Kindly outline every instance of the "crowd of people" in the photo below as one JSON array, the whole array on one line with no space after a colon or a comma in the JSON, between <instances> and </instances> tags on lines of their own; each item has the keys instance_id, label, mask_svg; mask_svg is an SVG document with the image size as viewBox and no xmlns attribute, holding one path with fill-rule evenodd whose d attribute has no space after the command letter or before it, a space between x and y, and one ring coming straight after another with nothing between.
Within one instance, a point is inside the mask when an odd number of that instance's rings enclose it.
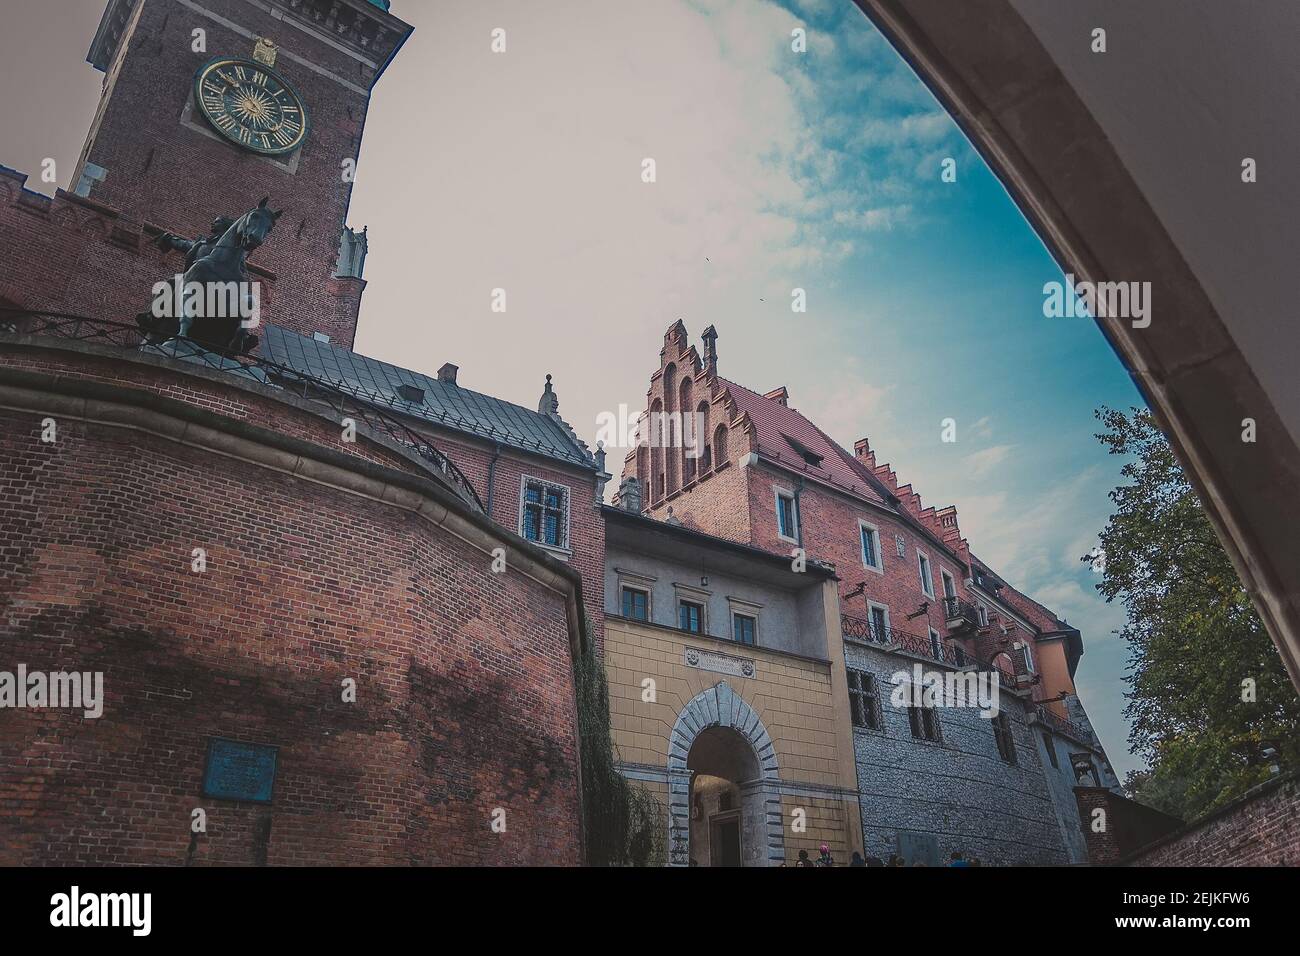
<instances>
[{"instance_id":1,"label":"crowd of people","mask_svg":"<svg viewBox=\"0 0 1300 956\"><path fill-rule=\"evenodd\" d=\"M896 854L891 855L887 863L878 856L864 856L855 850L852 854L848 866L853 867L863 866L870 867L903 867L909 865L902 857ZM800 850L794 866L803 867L832 866L836 865L828 844L822 843L819 849L819 855L815 860L810 858L808 850ZM966 858L961 851L954 851L947 866L952 867L978 867L982 865L979 858ZM921 867L928 865L919 859L911 862L910 866ZM782 868L788 864L781 862Z\"/></svg>"}]
</instances>

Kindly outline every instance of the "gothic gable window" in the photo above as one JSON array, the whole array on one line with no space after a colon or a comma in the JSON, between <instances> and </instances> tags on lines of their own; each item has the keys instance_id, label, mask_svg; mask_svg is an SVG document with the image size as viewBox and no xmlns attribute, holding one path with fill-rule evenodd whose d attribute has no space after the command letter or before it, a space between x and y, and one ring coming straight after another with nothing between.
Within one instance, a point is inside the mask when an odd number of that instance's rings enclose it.
<instances>
[{"instance_id":1,"label":"gothic gable window","mask_svg":"<svg viewBox=\"0 0 1300 956\"><path fill-rule=\"evenodd\" d=\"M528 540L554 549L569 550L569 489L565 486L551 483L525 476L523 480L521 510L521 535Z\"/></svg>"},{"instance_id":2,"label":"gothic gable window","mask_svg":"<svg viewBox=\"0 0 1300 956\"><path fill-rule=\"evenodd\" d=\"M991 721L998 751L1001 758L1008 763L1013 765L1017 763L1016 751L1010 717L1005 713L999 713Z\"/></svg>"}]
</instances>

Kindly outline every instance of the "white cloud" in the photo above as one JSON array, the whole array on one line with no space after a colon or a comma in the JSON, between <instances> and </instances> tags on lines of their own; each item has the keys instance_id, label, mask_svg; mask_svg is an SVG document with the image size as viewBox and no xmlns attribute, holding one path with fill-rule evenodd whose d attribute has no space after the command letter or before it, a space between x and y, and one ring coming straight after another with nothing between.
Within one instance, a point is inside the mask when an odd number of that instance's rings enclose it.
<instances>
[{"instance_id":1,"label":"white cloud","mask_svg":"<svg viewBox=\"0 0 1300 956\"><path fill-rule=\"evenodd\" d=\"M1008 444L990 446L965 456L964 462L967 478L978 478L988 474L999 465L1006 461L1016 446Z\"/></svg>"}]
</instances>

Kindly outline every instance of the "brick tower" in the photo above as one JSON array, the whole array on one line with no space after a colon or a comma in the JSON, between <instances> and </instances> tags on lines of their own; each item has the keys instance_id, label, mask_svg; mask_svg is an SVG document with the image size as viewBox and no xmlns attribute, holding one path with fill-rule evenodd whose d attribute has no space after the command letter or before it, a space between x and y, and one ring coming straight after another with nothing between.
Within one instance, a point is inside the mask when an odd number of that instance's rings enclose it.
<instances>
[{"instance_id":1,"label":"brick tower","mask_svg":"<svg viewBox=\"0 0 1300 956\"><path fill-rule=\"evenodd\" d=\"M109 0L87 60L105 73L102 98L79 162L76 192L132 220L186 236L205 235L214 215L238 216L268 195L274 208L285 210L274 237L249 262L272 275L276 299L293 302L293 309L273 311L274 322L304 334L324 333L336 344L352 347L363 282L361 239L346 228L346 218L371 90L413 28L389 13L387 0L205 0L201 3L172 0Z\"/></svg>"}]
</instances>

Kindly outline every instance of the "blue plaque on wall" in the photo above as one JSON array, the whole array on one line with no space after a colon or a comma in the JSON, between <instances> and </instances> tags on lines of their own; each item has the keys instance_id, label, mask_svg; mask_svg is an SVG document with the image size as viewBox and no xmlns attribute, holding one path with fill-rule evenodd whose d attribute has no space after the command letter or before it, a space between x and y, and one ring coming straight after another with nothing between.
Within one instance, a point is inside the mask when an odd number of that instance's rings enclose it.
<instances>
[{"instance_id":1,"label":"blue plaque on wall","mask_svg":"<svg viewBox=\"0 0 1300 956\"><path fill-rule=\"evenodd\" d=\"M210 797L255 802L271 802L276 769L278 748L274 746L254 744L212 737L209 741L203 784L203 794Z\"/></svg>"}]
</instances>

